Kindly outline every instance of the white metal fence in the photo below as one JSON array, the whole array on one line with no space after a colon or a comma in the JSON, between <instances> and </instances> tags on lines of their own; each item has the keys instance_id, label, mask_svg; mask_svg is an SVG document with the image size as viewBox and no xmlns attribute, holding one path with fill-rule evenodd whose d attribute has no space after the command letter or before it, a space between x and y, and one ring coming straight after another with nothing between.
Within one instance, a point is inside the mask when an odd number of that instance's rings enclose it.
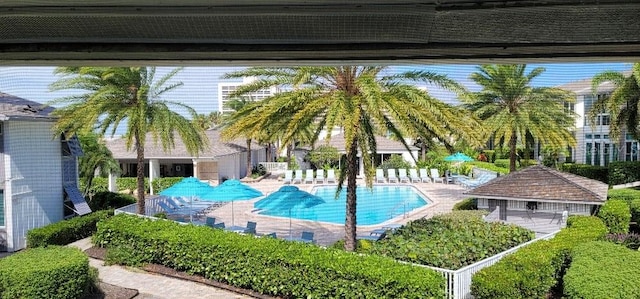
<instances>
[{"instance_id":1,"label":"white metal fence","mask_svg":"<svg viewBox=\"0 0 640 299\"><path fill-rule=\"evenodd\" d=\"M505 256L515 252L521 248L541 240L547 240L553 238L560 230L522 244L493 256L480 261L457 270L452 270L415 264L413 265L429 268L441 273L446 280L445 291L447 299L462 299L473 298L470 293L471 279L474 274L480 270L496 263Z\"/></svg>"},{"instance_id":2,"label":"white metal fence","mask_svg":"<svg viewBox=\"0 0 640 299\"><path fill-rule=\"evenodd\" d=\"M284 173L287 169L287 163L285 162L260 162L259 164L263 166L266 170L267 172L276 173Z\"/></svg>"}]
</instances>

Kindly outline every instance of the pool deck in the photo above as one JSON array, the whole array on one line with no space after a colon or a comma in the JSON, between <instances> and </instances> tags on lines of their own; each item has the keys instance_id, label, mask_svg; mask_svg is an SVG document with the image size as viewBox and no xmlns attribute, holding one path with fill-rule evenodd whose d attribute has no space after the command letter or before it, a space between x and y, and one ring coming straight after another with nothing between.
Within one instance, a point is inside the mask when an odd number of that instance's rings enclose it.
<instances>
[{"instance_id":1,"label":"pool deck","mask_svg":"<svg viewBox=\"0 0 640 299\"><path fill-rule=\"evenodd\" d=\"M238 201L224 205L207 214L216 218L216 223L224 222L226 226L236 225L245 226L248 221L253 221L257 223L257 233L264 234L275 232L280 239L290 235L289 228L290 222L292 235L299 238L303 230L314 232L314 238L319 245L328 246L339 240L344 238L344 225L318 222L261 215L254 212L253 203L259 199L247 201ZM412 220L446 213L451 211L454 204L467 197L462 193L466 190L460 185L436 183L417 183L385 184L379 183L373 185L412 185L426 195L431 202L427 206L416 209L408 213L377 225L363 226L357 226L357 235L368 235L371 231L389 224L403 224ZM276 191L285 184L276 178L264 178L261 182L246 183L250 186L261 191L266 195ZM302 190L309 191L319 184L293 184ZM364 180L358 179L358 185L365 185Z\"/></svg>"}]
</instances>

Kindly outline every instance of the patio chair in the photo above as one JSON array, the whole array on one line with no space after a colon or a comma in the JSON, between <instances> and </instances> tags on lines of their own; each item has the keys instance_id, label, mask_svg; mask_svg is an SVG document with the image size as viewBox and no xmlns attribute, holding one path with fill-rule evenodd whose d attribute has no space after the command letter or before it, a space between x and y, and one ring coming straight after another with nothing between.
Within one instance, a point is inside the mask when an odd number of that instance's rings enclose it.
<instances>
[{"instance_id":1,"label":"patio chair","mask_svg":"<svg viewBox=\"0 0 640 299\"><path fill-rule=\"evenodd\" d=\"M334 169L330 169L327 171L327 175L326 182L329 183L331 182L336 183L335 171Z\"/></svg>"},{"instance_id":2,"label":"patio chair","mask_svg":"<svg viewBox=\"0 0 640 299\"><path fill-rule=\"evenodd\" d=\"M292 184L293 180L293 171L291 170L286 170L285 172L285 176L283 182L283 183L288 184Z\"/></svg>"},{"instance_id":3,"label":"patio chair","mask_svg":"<svg viewBox=\"0 0 640 299\"><path fill-rule=\"evenodd\" d=\"M388 182L390 183L394 182L397 183L398 181L398 179L396 175L396 170L392 168L390 168L387 170L387 174Z\"/></svg>"},{"instance_id":4,"label":"patio chair","mask_svg":"<svg viewBox=\"0 0 640 299\"><path fill-rule=\"evenodd\" d=\"M316 176L315 180L316 184L324 184L325 179L324 174L324 170L322 169L317 169L316 172Z\"/></svg>"},{"instance_id":5,"label":"patio chair","mask_svg":"<svg viewBox=\"0 0 640 299\"><path fill-rule=\"evenodd\" d=\"M445 173L444 182L447 184L453 184L454 182L454 180L451 174L450 170L446 170Z\"/></svg>"},{"instance_id":6,"label":"patio chair","mask_svg":"<svg viewBox=\"0 0 640 299\"><path fill-rule=\"evenodd\" d=\"M434 183L437 182L445 183L442 177L440 175L438 169L432 168L430 171L431 177Z\"/></svg>"},{"instance_id":7,"label":"patio chair","mask_svg":"<svg viewBox=\"0 0 640 299\"><path fill-rule=\"evenodd\" d=\"M306 243L315 243L314 238L314 233L312 232L303 231L301 237L301 241L302 241Z\"/></svg>"},{"instance_id":8,"label":"patio chair","mask_svg":"<svg viewBox=\"0 0 640 299\"><path fill-rule=\"evenodd\" d=\"M399 169L398 170L399 174L398 176L400 183L405 182L409 183L410 181L409 177L407 175L407 170L403 168Z\"/></svg>"},{"instance_id":9,"label":"patio chair","mask_svg":"<svg viewBox=\"0 0 640 299\"><path fill-rule=\"evenodd\" d=\"M386 181L386 179L384 175L383 169L376 169L376 183L380 182L385 183Z\"/></svg>"},{"instance_id":10,"label":"patio chair","mask_svg":"<svg viewBox=\"0 0 640 299\"><path fill-rule=\"evenodd\" d=\"M256 222L248 221L247 224L246 228L244 232L244 233L251 234L256 234L256 230L257 224Z\"/></svg>"},{"instance_id":11,"label":"patio chair","mask_svg":"<svg viewBox=\"0 0 640 299\"><path fill-rule=\"evenodd\" d=\"M419 169L419 170L421 182L425 182L425 181L430 183L431 181L432 183L431 179L427 173L427 169L426 168L423 168Z\"/></svg>"},{"instance_id":12,"label":"patio chair","mask_svg":"<svg viewBox=\"0 0 640 299\"><path fill-rule=\"evenodd\" d=\"M307 183L313 183L314 181L314 176L313 169L307 169L306 172L304 181L305 185Z\"/></svg>"},{"instance_id":13,"label":"patio chair","mask_svg":"<svg viewBox=\"0 0 640 299\"><path fill-rule=\"evenodd\" d=\"M225 223L223 222L219 222L221 223L214 224L212 227L212 228L217 229L225 229Z\"/></svg>"},{"instance_id":14,"label":"patio chair","mask_svg":"<svg viewBox=\"0 0 640 299\"><path fill-rule=\"evenodd\" d=\"M299 170L295 170L295 175L292 182L294 185L297 182L302 184L303 174L302 170L298 169Z\"/></svg>"},{"instance_id":15,"label":"patio chair","mask_svg":"<svg viewBox=\"0 0 640 299\"><path fill-rule=\"evenodd\" d=\"M215 219L216 221L215 217L208 217L210 216L206 217L205 224L206 226L213 227L215 224Z\"/></svg>"},{"instance_id":16,"label":"patio chair","mask_svg":"<svg viewBox=\"0 0 640 299\"><path fill-rule=\"evenodd\" d=\"M418 173L416 169L409 169L409 174L410 180L412 183L415 182L421 182L421 178L418 175Z\"/></svg>"},{"instance_id":17,"label":"patio chair","mask_svg":"<svg viewBox=\"0 0 640 299\"><path fill-rule=\"evenodd\" d=\"M262 237L272 238L276 239L277 237L277 236L276 232L271 232L273 233L270 233L262 235Z\"/></svg>"}]
</instances>

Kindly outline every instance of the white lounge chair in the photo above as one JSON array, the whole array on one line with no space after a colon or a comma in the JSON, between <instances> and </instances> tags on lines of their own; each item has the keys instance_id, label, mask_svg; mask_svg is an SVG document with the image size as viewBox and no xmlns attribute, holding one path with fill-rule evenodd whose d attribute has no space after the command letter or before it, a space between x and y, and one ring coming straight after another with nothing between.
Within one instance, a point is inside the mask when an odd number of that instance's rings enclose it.
<instances>
[{"instance_id":1,"label":"white lounge chair","mask_svg":"<svg viewBox=\"0 0 640 299\"><path fill-rule=\"evenodd\" d=\"M306 172L305 176L304 183L313 183L314 181L314 176L313 169L307 169Z\"/></svg>"},{"instance_id":2,"label":"white lounge chair","mask_svg":"<svg viewBox=\"0 0 640 299\"><path fill-rule=\"evenodd\" d=\"M388 182L390 183L395 182L397 183L398 181L398 179L396 175L396 170L391 168L390 167L387 171Z\"/></svg>"},{"instance_id":3,"label":"white lounge chair","mask_svg":"<svg viewBox=\"0 0 640 299\"><path fill-rule=\"evenodd\" d=\"M418 175L418 173L416 169L409 169L409 173L410 181L413 182L421 182L421 179Z\"/></svg>"},{"instance_id":4,"label":"white lounge chair","mask_svg":"<svg viewBox=\"0 0 640 299\"><path fill-rule=\"evenodd\" d=\"M407 170L403 168L402 169L398 169L399 174L398 175L399 180L401 183L404 182L410 183L410 180L407 174Z\"/></svg>"},{"instance_id":5,"label":"white lounge chair","mask_svg":"<svg viewBox=\"0 0 640 299\"><path fill-rule=\"evenodd\" d=\"M302 184L303 174L302 170L295 170L295 175L292 182L293 183L295 184L297 182Z\"/></svg>"},{"instance_id":6,"label":"white lounge chair","mask_svg":"<svg viewBox=\"0 0 640 299\"><path fill-rule=\"evenodd\" d=\"M385 183L386 181L386 179L384 175L383 169L376 169L376 183L380 182Z\"/></svg>"},{"instance_id":7,"label":"white lounge chair","mask_svg":"<svg viewBox=\"0 0 640 299\"><path fill-rule=\"evenodd\" d=\"M316 172L316 176L315 180L316 184L324 184L325 179L324 174L324 170L322 169L317 169Z\"/></svg>"},{"instance_id":8,"label":"white lounge chair","mask_svg":"<svg viewBox=\"0 0 640 299\"><path fill-rule=\"evenodd\" d=\"M440 175L438 169L432 168L430 171L431 177L434 183L440 181L438 182L445 183L443 178Z\"/></svg>"},{"instance_id":9,"label":"white lounge chair","mask_svg":"<svg viewBox=\"0 0 640 299\"><path fill-rule=\"evenodd\" d=\"M285 176L283 182L283 183L287 184L291 184L293 180L293 171L291 170L286 170L285 172Z\"/></svg>"},{"instance_id":10,"label":"white lounge chair","mask_svg":"<svg viewBox=\"0 0 640 299\"><path fill-rule=\"evenodd\" d=\"M423 168L419 169L419 170L421 182L432 182L431 179L428 174L426 168Z\"/></svg>"},{"instance_id":11,"label":"white lounge chair","mask_svg":"<svg viewBox=\"0 0 640 299\"><path fill-rule=\"evenodd\" d=\"M333 169L329 169L327 172L327 176L326 180L327 184L331 182L334 183L336 183L335 170Z\"/></svg>"}]
</instances>

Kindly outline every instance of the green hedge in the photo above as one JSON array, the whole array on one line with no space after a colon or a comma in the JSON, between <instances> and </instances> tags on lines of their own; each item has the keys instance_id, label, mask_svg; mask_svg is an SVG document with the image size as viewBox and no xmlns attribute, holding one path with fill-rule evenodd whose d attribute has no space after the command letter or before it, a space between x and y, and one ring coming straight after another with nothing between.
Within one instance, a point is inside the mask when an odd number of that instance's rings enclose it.
<instances>
[{"instance_id":1,"label":"green hedge","mask_svg":"<svg viewBox=\"0 0 640 299\"><path fill-rule=\"evenodd\" d=\"M96 230L96 223L113 215L113 210L105 210L91 213L87 215L76 217L47 225L39 228L32 229L27 232L27 247L31 248L36 247L42 247L50 245L65 245L70 243L90 236L94 234Z\"/></svg>"},{"instance_id":2,"label":"green hedge","mask_svg":"<svg viewBox=\"0 0 640 299\"><path fill-rule=\"evenodd\" d=\"M610 233L628 233L631 216L630 208L626 201L620 200L607 200L603 206L600 209L598 213L598 217L600 217L608 228Z\"/></svg>"},{"instance_id":3,"label":"green hedge","mask_svg":"<svg viewBox=\"0 0 640 299\"><path fill-rule=\"evenodd\" d=\"M564 163L561 167L562 171L585 177L603 182L609 184L609 167L591 165L581 164Z\"/></svg>"},{"instance_id":4,"label":"green hedge","mask_svg":"<svg viewBox=\"0 0 640 299\"><path fill-rule=\"evenodd\" d=\"M633 188L624 188L620 189L610 189L608 192L608 200L624 200L629 205L631 214L631 222L640 223L640 191Z\"/></svg>"},{"instance_id":5,"label":"green hedge","mask_svg":"<svg viewBox=\"0 0 640 299\"><path fill-rule=\"evenodd\" d=\"M609 163L609 184L612 185L624 184L633 182L640 181L640 162L636 161L631 162L623 161L618 161Z\"/></svg>"},{"instance_id":6,"label":"green hedge","mask_svg":"<svg viewBox=\"0 0 640 299\"><path fill-rule=\"evenodd\" d=\"M605 299L618 298L622 299L631 298L640 298L640 288L638 284L640 280L640 252L630 250L622 246L602 241L584 243L576 247L572 256L573 260L564 277L564 298L576 298Z\"/></svg>"},{"instance_id":7,"label":"green hedge","mask_svg":"<svg viewBox=\"0 0 640 299\"><path fill-rule=\"evenodd\" d=\"M465 164L473 165L473 166L502 174L507 174L510 172L507 164L507 168L503 167L499 167L492 163L486 162L474 161L470 161L472 162L465 162Z\"/></svg>"},{"instance_id":8,"label":"green hedge","mask_svg":"<svg viewBox=\"0 0 640 299\"><path fill-rule=\"evenodd\" d=\"M136 203L136 199L132 196L127 194L123 194L106 191L102 191L92 195L88 203L90 207L93 211L116 209L135 203Z\"/></svg>"},{"instance_id":9,"label":"green hedge","mask_svg":"<svg viewBox=\"0 0 640 299\"><path fill-rule=\"evenodd\" d=\"M360 255L313 245L270 238L261 238L213 229L204 226L182 225L166 220L151 220L128 215L118 215L99 223L94 240L97 245L113 250L128 260L133 260L139 263L154 263L229 284L240 288L251 289L260 293L288 298L442 298L444 294L444 278L436 272L426 268L400 263L385 257Z\"/></svg>"},{"instance_id":10,"label":"green hedge","mask_svg":"<svg viewBox=\"0 0 640 299\"><path fill-rule=\"evenodd\" d=\"M456 211L448 214L440 215L427 219L419 219L410 222L382 240L375 242L368 252L374 254L388 256L398 260L455 270L489 257L533 239L535 233L519 226L503 224L498 222L486 222L481 217L486 212L482 211Z\"/></svg>"},{"instance_id":11,"label":"green hedge","mask_svg":"<svg viewBox=\"0 0 640 299\"><path fill-rule=\"evenodd\" d=\"M455 204L454 203L453 209L454 211L465 210L478 210L477 203L477 199L475 198L466 198L459 202Z\"/></svg>"},{"instance_id":12,"label":"green hedge","mask_svg":"<svg viewBox=\"0 0 640 299\"><path fill-rule=\"evenodd\" d=\"M561 284L562 274L568 262L572 248L580 244L602 238L608 231L601 219L591 216L570 216L568 222L568 227L559 232L554 238L533 243L502 259L497 263L476 273L472 278L471 292L475 299L489 299L546 298L550 292Z\"/></svg>"},{"instance_id":13,"label":"green hedge","mask_svg":"<svg viewBox=\"0 0 640 299\"><path fill-rule=\"evenodd\" d=\"M44 248L31 248L0 259L0 298L4 299L27 298L81 298L87 291L93 281L90 272L88 257L77 248L52 246Z\"/></svg>"},{"instance_id":14,"label":"green hedge","mask_svg":"<svg viewBox=\"0 0 640 299\"><path fill-rule=\"evenodd\" d=\"M153 182L154 189L154 193L158 193L183 179L183 177L165 177L161 178L155 178ZM126 190L134 191L137 187L137 178L133 177L120 177L116 179L116 186L119 191ZM108 178L96 177L94 180L91 191L93 193L108 191ZM145 178L145 186L146 192L149 192L149 182L148 178Z\"/></svg>"}]
</instances>

